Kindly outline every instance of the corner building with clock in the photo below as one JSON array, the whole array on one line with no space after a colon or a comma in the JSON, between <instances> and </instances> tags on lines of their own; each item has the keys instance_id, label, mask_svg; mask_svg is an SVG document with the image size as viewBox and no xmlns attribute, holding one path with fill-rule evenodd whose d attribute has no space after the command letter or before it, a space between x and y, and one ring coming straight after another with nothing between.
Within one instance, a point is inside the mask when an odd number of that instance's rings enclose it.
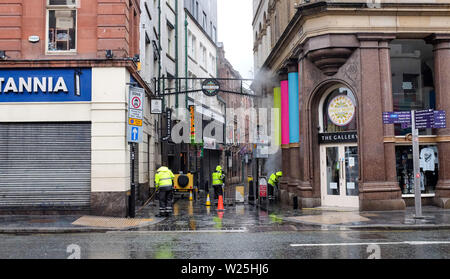
<instances>
[{"instance_id":1,"label":"corner building with clock","mask_svg":"<svg viewBox=\"0 0 450 279\"><path fill-rule=\"evenodd\" d=\"M446 20L450 1L418 1L403 3L386 0L371 6L364 1L310 1L297 4L293 1L254 0L253 34L254 38L254 60L256 76L270 72L273 78L271 82L263 82L259 84L265 94L272 95L281 103L281 134L282 164L281 195L283 203L298 204L303 208L324 206L357 208L361 211L384 210L404 210L407 206L414 205L414 181L412 147L410 139L411 128L399 124L385 125L383 121L383 112L422 110L431 109L450 113L450 23ZM420 129L420 159L422 204L450 208L450 127L447 123L446 128L435 128Z\"/></svg>"}]
</instances>

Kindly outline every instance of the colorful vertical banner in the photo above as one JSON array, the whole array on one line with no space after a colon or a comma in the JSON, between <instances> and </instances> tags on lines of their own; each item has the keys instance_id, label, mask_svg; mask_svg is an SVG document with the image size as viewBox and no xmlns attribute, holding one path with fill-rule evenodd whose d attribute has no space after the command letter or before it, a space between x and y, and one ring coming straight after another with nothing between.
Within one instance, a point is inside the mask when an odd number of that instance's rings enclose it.
<instances>
[{"instance_id":1,"label":"colorful vertical banner","mask_svg":"<svg viewBox=\"0 0 450 279\"><path fill-rule=\"evenodd\" d=\"M288 74L289 88L289 125L290 129L289 136L289 143L299 143L299 85L299 76L298 72L292 72Z\"/></svg>"},{"instance_id":2,"label":"colorful vertical banner","mask_svg":"<svg viewBox=\"0 0 450 279\"><path fill-rule=\"evenodd\" d=\"M190 105L189 107L190 117L190 138L191 144L195 144L195 107L194 105Z\"/></svg>"},{"instance_id":3,"label":"colorful vertical banner","mask_svg":"<svg viewBox=\"0 0 450 279\"><path fill-rule=\"evenodd\" d=\"M282 81L281 82L281 144L284 145L288 145L289 143L289 91L289 87L288 80L284 80Z\"/></svg>"},{"instance_id":4,"label":"colorful vertical banner","mask_svg":"<svg viewBox=\"0 0 450 279\"><path fill-rule=\"evenodd\" d=\"M278 118L279 119L274 119L275 123L273 138L276 146L280 146L281 144L281 94L281 88L279 87L275 87L274 90L274 108L277 114Z\"/></svg>"}]
</instances>

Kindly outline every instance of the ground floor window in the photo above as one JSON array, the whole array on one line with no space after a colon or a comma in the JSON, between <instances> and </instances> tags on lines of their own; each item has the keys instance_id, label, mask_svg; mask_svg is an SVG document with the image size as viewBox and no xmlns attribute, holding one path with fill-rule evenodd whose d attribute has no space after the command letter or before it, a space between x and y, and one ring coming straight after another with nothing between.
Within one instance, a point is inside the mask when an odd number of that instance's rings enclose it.
<instances>
[{"instance_id":1,"label":"ground floor window","mask_svg":"<svg viewBox=\"0 0 450 279\"><path fill-rule=\"evenodd\" d=\"M420 145L420 160L421 182L421 193L434 194L438 179L439 172L438 149L436 145ZM397 178L403 194L405 195L414 193L414 182L413 159L413 152L411 146L396 146L396 156Z\"/></svg>"}]
</instances>

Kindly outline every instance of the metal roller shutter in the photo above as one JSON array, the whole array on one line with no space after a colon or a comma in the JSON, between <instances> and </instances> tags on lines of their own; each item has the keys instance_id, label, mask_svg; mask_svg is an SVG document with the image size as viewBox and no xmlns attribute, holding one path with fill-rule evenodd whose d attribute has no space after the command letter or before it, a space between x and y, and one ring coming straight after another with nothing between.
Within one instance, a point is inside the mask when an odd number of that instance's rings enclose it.
<instances>
[{"instance_id":1,"label":"metal roller shutter","mask_svg":"<svg viewBox=\"0 0 450 279\"><path fill-rule=\"evenodd\" d=\"M0 208L17 209L74 209L88 209L90 204L91 184L91 123L0 123Z\"/></svg>"}]
</instances>

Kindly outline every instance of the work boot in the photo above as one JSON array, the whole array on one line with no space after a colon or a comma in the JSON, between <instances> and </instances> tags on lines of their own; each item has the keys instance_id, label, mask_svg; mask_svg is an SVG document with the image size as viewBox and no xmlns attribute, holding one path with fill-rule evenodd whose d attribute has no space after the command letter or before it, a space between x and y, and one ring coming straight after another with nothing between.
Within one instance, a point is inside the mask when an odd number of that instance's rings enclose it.
<instances>
[{"instance_id":1,"label":"work boot","mask_svg":"<svg viewBox=\"0 0 450 279\"><path fill-rule=\"evenodd\" d=\"M165 214L165 212L161 211L156 215L155 216L155 217L160 218L166 217Z\"/></svg>"}]
</instances>

